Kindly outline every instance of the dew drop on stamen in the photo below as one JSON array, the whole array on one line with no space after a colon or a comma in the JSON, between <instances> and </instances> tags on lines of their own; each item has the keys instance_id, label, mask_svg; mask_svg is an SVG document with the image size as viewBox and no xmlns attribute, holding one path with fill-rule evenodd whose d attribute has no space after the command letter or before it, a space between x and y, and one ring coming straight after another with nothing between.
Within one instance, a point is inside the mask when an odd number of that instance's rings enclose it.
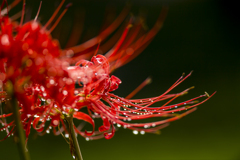
<instances>
[{"instance_id":1,"label":"dew drop on stamen","mask_svg":"<svg viewBox=\"0 0 240 160\"><path fill-rule=\"evenodd\" d=\"M73 159L75 159L75 156L73 154Z\"/></svg>"},{"instance_id":2,"label":"dew drop on stamen","mask_svg":"<svg viewBox=\"0 0 240 160\"><path fill-rule=\"evenodd\" d=\"M145 133L145 131L140 131L140 134L144 135Z\"/></svg>"},{"instance_id":3,"label":"dew drop on stamen","mask_svg":"<svg viewBox=\"0 0 240 160\"><path fill-rule=\"evenodd\" d=\"M139 131L135 130L134 129L133 134L137 135L139 133L137 132Z\"/></svg>"},{"instance_id":4,"label":"dew drop on stamen","mask_svg":"<svg viewBox=\"0 0 240 160\"><path fill-rule=\"evenodd\" d=\"M121 125L119 124L117 124L117 127L121 127Z\"/></svg>"},{"instance_id":5,"label":"dew drop on stamen","mask_svg":"<svg viewBox=\"0 0 240 160\"><path fill-rule=\"evenodd\" d=\"M84 139L87 141L91 140L87 137Z\"/></svg>"},{"instance_id":6,"label":"dew drop on stamen","mask_svg":"<svg viewBox=\"0 0 240 160\"><path fill-rule=\"evenodd\" d=\"M49 134L50 132L50 130L46 130L46 133Z\"/></svg>"}]
</instances>

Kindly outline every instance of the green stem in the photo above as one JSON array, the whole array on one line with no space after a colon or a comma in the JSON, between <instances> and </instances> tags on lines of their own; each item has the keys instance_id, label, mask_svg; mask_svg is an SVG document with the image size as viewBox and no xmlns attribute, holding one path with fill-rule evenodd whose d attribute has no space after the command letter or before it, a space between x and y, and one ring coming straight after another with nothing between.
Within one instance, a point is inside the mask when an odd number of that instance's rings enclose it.
<instances>
[{"instance_id":1,"label":"green stem","mask_svg":"<svg viewBox=\"0 0 240 160\"><path fill-rule=\"evenodd\" d=\"M70 150L73 157L74 155L74 159L79 160L83 160L82 155L80 149L80 148L76 135L74 128L73 119L72 115L69 117L67 117L65 118L67 122L69 133L69 140Z\"/></svg>"},{"instance_id":2,"label":"green stem","mask_svg":"<svg viewBox=\"0 0 240 160\"><path fill-rule=\"evenodd\" d=\"M25 136L23 128L20 117L18 103L17 99L13 96L12 97L12 106L14 119L16 127L15 135L14 139L17 144L20 156L20 159L23 160L30 160L30 157L28 152L26 148L26 143Z\"/></svg>"}]
</instances>

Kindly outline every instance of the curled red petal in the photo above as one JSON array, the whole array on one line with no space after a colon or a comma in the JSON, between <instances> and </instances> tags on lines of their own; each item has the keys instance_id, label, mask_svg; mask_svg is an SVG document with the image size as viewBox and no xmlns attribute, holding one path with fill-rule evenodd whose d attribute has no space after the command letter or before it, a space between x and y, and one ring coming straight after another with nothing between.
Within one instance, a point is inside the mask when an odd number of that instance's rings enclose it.
<instances>
[{"instance_id":1,"label":"curled red petal","mask_svg":"<svg viewBox=\"0 0 240 160\"><path fill-rule=\"evenodd\" d=\"M85 131L85 133L88 137L89 136L93 135L95 128L95 124L92 118L88 115L82 112L75 112L73 115L74 118L81 120L83 120L91 124L93 128L93 131L89 133L90 132Z\"/></svg>"},{"instance_id":2,"label":"curled red petal","mask_svg":"<svg viewBox=\"0 0 240 160\"><path fill-rule=\"evenodd\" d=\"M36 131L41 132L44 130L43 124L42 126L41 124L39 128L38 129L37 125L40 119L38 116L37 119L36 117L33 121L33 127Z\"/></svg>"},{"instance_id":3,"label":"curled red petal","mask_svg":"<svg viewBox=\"0 0 240 160\"><path fill-rule=\"evenodd\" d=\"M110 139L114 136L115 130L114 126L112 125L114 124L111 124L112 128L111 126L112 130L111 133L104 133L105 140L106 139Z\"/></svg>"}]
</instances>

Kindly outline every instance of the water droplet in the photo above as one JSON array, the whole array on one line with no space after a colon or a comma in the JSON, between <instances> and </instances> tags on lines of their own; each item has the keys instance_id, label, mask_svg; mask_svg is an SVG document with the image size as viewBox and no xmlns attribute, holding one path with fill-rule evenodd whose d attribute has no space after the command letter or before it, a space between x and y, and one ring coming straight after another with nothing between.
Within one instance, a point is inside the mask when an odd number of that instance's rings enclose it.
<instances>
[{"instance_id":1,"label":"water droplet","mask_svg":"<svg viewBox=\"0 0 240 160\"><path fill-rule=\"evenodd\" d=\"M6 46L10 45L9 38L7 34L3 34L5 35L2 35L1 39L1 43L2 45L6 45Z\"/></svg>"},{"instance_id":2,"label":"water droplet","mask_svg":"<svg viewBox=\"0 0 240 160\"><path fill-rule=\"evenodd\" d=\"M140 131L140 134L144 135L145 133L145 131Z\"/></svg>"},{"instance_id":3,"label":"water droplet","mask_svg":"<svg viewBox=\"0 0 240 160\"><path fill-rule=\"evenodd\" d=\"M66 96L68 93L65 89L63 92L63 96L64 94Z\"/></svg>"},{"instance_id":4,"label":"water droplet","mask_svg":"<svg viewBox=\"0 0 240 160\"><path fill-rule=\"evenodd\" d=\"M75 89L74 94L77 94L80 93L76 90Z\"/></svg>"},{"instance_id":5,"label":"water droplet","mask_svg":"<svg viewBox=\"0 0 240 160\"><path fill-rule=\"evenodd\" d=\"M55 83L54 79L52 79L48 82L51 84L54 84Z\"/></svg>"},{"instance_id":6,"label":"water droplet","mask_svg":"<svg viewBox=\"0 0 240 160\"><path fill-rule=\"evenodd\" d=\"M69 138L69 134L65 134L65 137L68 138Z\"/></svg>"},{"instance_id":7,"label":"water droplet","mask_svg":"<svg viewBox=\"0 0 240 160\"><path fill-rule=\"evenodd\" d=\"M59 123L59 121L57 120L53 120L53 124L57 126Z\"/></svg>"},{"instance_id":8,"label":"water droplet","mask_svg":"<svg viewBox=\"0 0 240 160\"><path fill-rule=\"evenodd\" d=\"M137 132L139 131L135 130L134 129L133 134L137 135L139 133Z\"/></svg>"},{"instance_id":9,"label":"water droplet","mask_svg":"<svg viewBox=\"0 0 240 160\"><path fill-rule=\"evenodd\" d=\"M117 127L121 127L121 125L119 124L117 124Z\"/></svg>"},{"instance_id":10,"label":"water droplet","mask_svg":"<svg viewBox=\"0 0 240 160\"><path fill-rule=\"evenodd\" d=\"M73 154L73 159L75 159L75 156Z\"/></svg>"},{"instance_id":11,"label":"water droplet","mask_svg":"<svg viewBox=\"0 0 240 160\"><path fill-rule=\"evenodd\" d=\"M85 138L87 142L88 141L91 140L87 137Z\"/></svg>"},{"instance_id":12,"label":"water droplet","mask_svg":"<svg viewBox=\"0 0 240 160\"><path fill-rule=\"evenodd\" d=\"M49 103L50 105L51 101L50 99L49 99L47 99L47 103Z\"/></svg>"},{"instance_id":13,"label":"water droplet","mask_svg":"<svg viewBox=\"0 0 240 160\"><path fill-rule=\"evenodd\" d=\"M51 130L46 130L46 134L47 132L49 135L50 131ZM65 136L66 136L66 135L65 134Z\"/></svg>"}]
</instances>

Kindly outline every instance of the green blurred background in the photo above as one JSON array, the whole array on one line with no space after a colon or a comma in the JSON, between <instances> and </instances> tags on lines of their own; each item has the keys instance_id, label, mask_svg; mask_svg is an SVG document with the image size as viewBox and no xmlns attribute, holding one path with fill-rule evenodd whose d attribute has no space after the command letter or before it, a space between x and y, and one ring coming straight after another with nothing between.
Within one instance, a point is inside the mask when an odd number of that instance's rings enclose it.
<instances>
[{"instance_id":1,"label":"green blurred background","mask_svg":"<svg viewBox=\"0 0 240 160\"><path fill-rule=\"evenodd\" d=\"M197 87L179 100L183 100L203 94L205 90L210 94L217 90L217 94L213 96L210 100L198 107L198 110L180 120L172 122L170 126L162 130L160 135L147 134L143 135L133 135L132 131L120 128L111 140L102 139L94 141L85 141L83 137L78 137L84 159L87 160L240 160L240 134L239 115L240 109L239 94L240 86L239 82L240 74L239 55L240 51L239 42L240 30L239 15L239 9L235 0L167 0L163 1L157 0L132 0L132 14L136 15L140 12L146 13L146 24L149 28L153 25L159 14L163 4L168 5L170 9L166 20L162 29L143 53L130 63L117 70L114 74L120 78L123 82L115 93L120 96L124 97L140 84L146 77L150 76L153 78L153 82L138 93L134 98L142 98L155 96L162 93L181 76L183 72L188 73L193 70L193 75L175 89L172 93L180 91L192 86ZM73 5L64 17L59 25L53 33L54 37L58 37L62 46L66 43L67 37L70 33L73 17L76 11L85 11L85 17L83 37L80 42L87 39L84 33L88 33L89 37L97 35L105 13L111 9L118 14L125 5L126 1L120 1L80 0L78 1L73 1ZM68 146L62 136L55 136L51 134L35 137L35 131L32 130L27 146L33 160L51 159L66 160L71 159ZM18 160L18 152L12 138L9 138L0 143L0 160ZM53 12L54 8L59 4L59 0L45 1L43 3L39 18L44 25ZM27 4L26 8L30 8L29 14L27 18L33 18L39 5L39 1L33 1L27 0ZM21 5L11 10L10 15L20 11ZM6 133L1 132L0 135L3 138ZM59 26L62 29L59 35Z\"/></svg>"}]
</instances>

